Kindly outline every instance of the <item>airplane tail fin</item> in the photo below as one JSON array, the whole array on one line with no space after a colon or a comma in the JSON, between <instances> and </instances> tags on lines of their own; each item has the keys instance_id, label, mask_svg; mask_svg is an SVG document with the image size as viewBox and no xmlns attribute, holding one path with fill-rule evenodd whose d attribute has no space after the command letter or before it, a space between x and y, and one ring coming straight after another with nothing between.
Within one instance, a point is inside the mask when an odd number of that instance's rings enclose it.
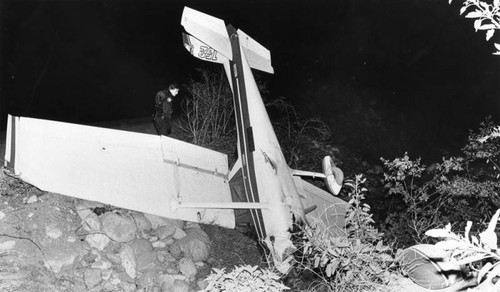
<instances>
[{"instance_id":1,"label":"airplane tail fin","mask_svg":"<svg viewBox=\"0 0 500 292\"><path fill-rule=\"evenodd\" d=\"M182 17L181 24L190 35L183 38L185 46L192 55L204 60L213 62L222 63L225 59L213 59L213 51L218 52L217 56L221 55L229 60L233 60L231 45L227 29L224 21L215 17L205 14L185 6ZM250 67L256 69L272 74L274 71L271 65L271 57L269 51L242 31L238 30L237 32L239 36L241 46L245 53Z\"/></svg>"}]
</instances>

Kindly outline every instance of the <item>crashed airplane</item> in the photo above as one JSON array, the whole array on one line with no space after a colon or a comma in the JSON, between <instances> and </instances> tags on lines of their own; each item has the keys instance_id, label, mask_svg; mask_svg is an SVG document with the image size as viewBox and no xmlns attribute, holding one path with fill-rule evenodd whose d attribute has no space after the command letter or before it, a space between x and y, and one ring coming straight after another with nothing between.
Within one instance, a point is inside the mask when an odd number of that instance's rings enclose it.
<instances>
[{"instance_id":1,"label":"crashed airplane","mask_svg":"<svg viewBox=\"0 0 500 292\"><path fill-rule=\"evenodd\" d=\"M243 32L219 19L192 9L185 6L181 23L187 33L183 34L184 47L194 56L202 60L223 64L232 90L236 120L238 160L229 170L227 155L168 137L95 127L24 117L9 116L6 140L5 167L21 179L43 190L160 216L232 228L246 215L259 238L267 247L278 270L286 274L292 263L294 247L290 236L295 225L321 220L334 228L342 228L348 203L336 197L342 186L343 174L328 155L323 161L324 174L291 169L287 164L250 69L273 73L270 52ZM323 178L330 193L302 180L303 176Z\"/></svg>"}]
</instances>

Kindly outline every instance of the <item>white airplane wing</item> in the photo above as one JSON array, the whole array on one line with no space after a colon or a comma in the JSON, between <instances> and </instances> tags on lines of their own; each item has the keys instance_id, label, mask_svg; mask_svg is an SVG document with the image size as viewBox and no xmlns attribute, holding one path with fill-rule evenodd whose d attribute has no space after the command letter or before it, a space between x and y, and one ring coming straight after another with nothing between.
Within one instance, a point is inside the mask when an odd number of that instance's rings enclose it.
<instances>
[{"instance_id":1,"label":"white airplane wing","mask_svg":"<svg viewBox=\"0 0 500 292\"><path fill-rule=\"evenodd\" d=\"M234 213L233 209L179 208L184 202L187 206L191 202L232 203L227 177L228 173L228 164L227 155L174 139L163 136L144 134L30 118L9 116L5 159L7 168L13 169L15 174L25 181L34 185L43 190L129 209L165 217L218 225L234 229Z\"/></svg>"}]
</instances>

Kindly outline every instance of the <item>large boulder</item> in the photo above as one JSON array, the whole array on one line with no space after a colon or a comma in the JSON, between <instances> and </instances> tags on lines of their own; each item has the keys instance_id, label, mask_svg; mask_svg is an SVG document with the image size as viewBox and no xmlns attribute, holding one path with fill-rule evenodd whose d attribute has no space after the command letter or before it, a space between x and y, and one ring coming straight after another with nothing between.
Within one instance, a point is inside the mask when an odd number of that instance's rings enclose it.
<instances>
[{"instance_id":1,"label":"large boulder","mask_svg":"<svg viewBox=\"0 0 500 292\"><path fill-rule=\"evenodd\" d=\"M186 230L186 236L180 239L174 243L170 246L170 252L174 257L179 258L183 257L192 259L195 262L200 262L206 260L210 256L211 250L211 243L209 238L207 234L200 228L190 228Z\"/></svg>"},{"instance_id":2,"label":"large boulder","mask_svg":"<svg viewBox=\"0 0 500 292\"><path fill-rule=\"evenodd\" d=\"M123 217L115 213L111 212L107 212L101 216L101 221L103 226L103 230L105 234L115 241L124 243L132 240L136 237L137 228L135 224L132 220Z\"/></svg>"}]
</instances>

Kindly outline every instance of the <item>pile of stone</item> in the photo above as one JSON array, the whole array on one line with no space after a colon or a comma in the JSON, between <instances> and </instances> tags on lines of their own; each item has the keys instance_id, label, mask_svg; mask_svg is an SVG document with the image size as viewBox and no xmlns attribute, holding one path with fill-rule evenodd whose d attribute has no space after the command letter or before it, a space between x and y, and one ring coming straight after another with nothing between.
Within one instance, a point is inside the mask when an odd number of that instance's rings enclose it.
<instances>
[{"instance_id":1,"label":"pile of stone","mask_svg":"<svg viewBox=\"0 0 500 292\"><path fill-rule=\"evenodd\" d=\"M201 290L204 282L199 273L201 266L206 273L211 249L211 240L198 224L120 209L113 209L98 203L73 199L51 193L42 193L31 187L26 192L35 194L26 196L18 194L5 196L0 208L0 291L141 291L145 292L192 291Z\"/></svg>"},{"instance_id":2,"label":"pile of stone","mask_svg":"<svg viewBox=\"0 0 500 292\"><path fill-rule=\"evenodd\" d=\"M98 204L83 201L76 205L76 212L82 221L82 229L76 234L86 234L84 238L84 253L71 264L82 272L85 285L88 289L97 291L106 290L112 291L117 286L126 291L182 291L199 290L201 284L196 282L198 269L210 256L211 244L208 235L195 223L181 221L130 211L117 211L95 212L103 209ZM64 268L64 264L51 267L55 273Z\"/></svg>"}]
</instances>

